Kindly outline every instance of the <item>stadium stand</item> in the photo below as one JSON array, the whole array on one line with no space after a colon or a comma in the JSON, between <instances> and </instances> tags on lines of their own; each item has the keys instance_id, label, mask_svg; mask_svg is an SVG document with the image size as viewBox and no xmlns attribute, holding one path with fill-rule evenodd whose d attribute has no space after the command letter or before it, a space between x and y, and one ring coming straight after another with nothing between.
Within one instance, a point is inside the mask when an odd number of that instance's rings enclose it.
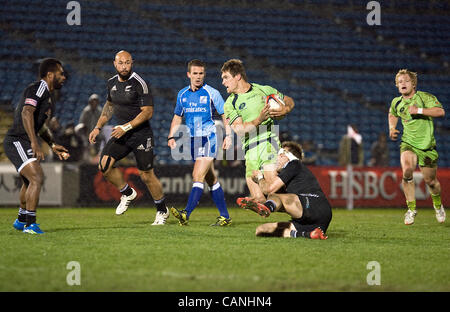
<instances>
[{"instance_id":1,"label":"stadium stand","mask_svg":"<svg viewBox=\"0 0 450 312\"><path fill-rule=\"evenodd\" d=\"M383 10L382 27L366 25L367 1L358 0L282 1L283 6L266 1L197 1L195 6L185 1L172 1L168 4L158 1L80 1L82 17L80 26L68 26L66 3L56 0L17 0L7 2L0 7L2 18L0 25L0 80L3 84L0 93L1 106L11 110L20 97L24 87L36 77L34 64L41 58L51 56L59 57L65 61L70 77L58 103L56 114L62 125L70 121L77 120L91 93L98 93L105 100L105 80L115 74L111 58L120 49L130 50L135 60L135 69L151 84L155 102L155 112L152 123L155 132L157 160L164 163L172 163L166 143L166 138L173 112L177 91L187 84L185 65L190 59L199 58L208 62L207 82L219 89L226 99L225 89L221 86L220 67L228 58L242 58L247 65L250 81L274 86L295 99L297 108L280 123L281 132L287 132L296 140L312 140L321 151L317 165L336 165L339 141L349 123L357 123L363 135L366 160L370 159L370 146L381 131L387 132L387 111L391 100L397 93L394 83L394 73L402 67L419 72L419 89L434 93L446 107L450 97L449 55L450 40L449 5L441 1L408 1L409 10L401 14L394 11L406 1L380 1ZM450 166L450 123L448 115L435 121L441 166ZM389 142L390 164L398 167L398 143Z\"/></svg>"}]
</instances>

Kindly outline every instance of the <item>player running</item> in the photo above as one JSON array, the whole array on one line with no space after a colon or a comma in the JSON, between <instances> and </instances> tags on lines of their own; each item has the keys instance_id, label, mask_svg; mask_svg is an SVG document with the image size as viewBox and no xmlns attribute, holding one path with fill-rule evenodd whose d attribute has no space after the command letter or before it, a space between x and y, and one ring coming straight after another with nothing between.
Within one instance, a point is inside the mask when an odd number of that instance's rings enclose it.
<instances>
[{"instance_id":1,"label":"player running","mask_svg":"<svg viewBox=\"0 0 450 312\"><path fill-rule=\"evenodd\" d=\"M264 194L268 194L267 201L263 204L257 202L249 198L238 198L237 202L240 207L252 210L265 217L269 216L271 212L279 211L288 213L293 219L289 222L283 222L269 223L258 226L256 230L256 236L297 237L301 237L315 239L327 239L326 232L332 217L332 212L331 207L316 178L306 166L301 161L303 158L303 151L300 145L294 142L288 141L282 143L282 148L279 150L277 160L277 168L278 176L270 183L266 180L260 171L255 171L252 176L253 181L259 184ZM285 188L286 193L275 193Z\"/></svg>"},{"instance_id":2,"label":"player running","mask_svg":"<svg viewBox=\"0 0 450 312\"><path fill-rule=\"evenodd\" d=\"M177 145L173 136L181 124L184 115L188 127L190 131L191 143L191 155L195 162L193 172L193 184L186 208L181 211L175 208L171 208L172 213L179 221L180 225L187 225L190 216L192 212L198 204L203 193L204 181L209 185L211 195L219 211L220 215L214 225L221 226L227 226L231 224L231 219L228 212L222 188L214 171L214 167L213 162L217 152L217 147L216 128L212 116L213 105L222 117L226 130L226 136L223 142L222 148L226 150L231 146L231 129L226 123L223 108L224 102L222 97L218 91L210 86L204 83L206 72L206 64L199 60L193 60L188 63L188 70L187 75L190 80L190 85L180 90L177 97L177 101L168 137L168 145L171 149L175 149Z\"/></svg>"},{"instance_id":3,"label":"player running","mask_svg":"<svg viewBox=\"0 0 450 312\"><path fill-rule=\"evenodd\" d=\"M288 96L284 95L274 88L270 86L265 86L248 82L244 66L240 60L232 59L224 63L221 70L222 74L222 83L230 95L226 100L224 108L226 119L231 127L241 138L245 155L246 177L247 185L250 191L250 196L258 202L265 202L265 197L257 184L251 178L253 170L263 170L265 178L269 181L273 180L276 176L276 172L274 168L276 157L280 144L279 138L273 130L274 122L274 118L281 118L290 112L294 107L294 100ZM284 101L285 105L280 105L280 109L272 110L265 102L267 96L272 94L277 94L280 99Z\"/></svg>"},{"instance_id":4,"label":"player running","mask_svg":"<svg viewBox=\"0 0 450 312\"><path fill-rule=\"evenodd\" d=\"M397 97L392 100L388 116L389 126L389 135L392 140L396 140L400 131L396 129L399 118L401 118L403 129L400 147L400 158L403 175L403 179L402 183L408 209L405 215L404 221L405 225L410 225L414 223L415 216L417 216L415 194L415 186L413 178L413 173L418 164L427 185L430 191L436 218L439 223L443 223L446 218L445 210L441 202L441 187L439 182L436 177L437 169L438 154L436 150L436 142L434 136L434 130L433 117L443 117L445 112L441 104L433 94L416 90L417 86L417 74L406 69L402 69L396 74L395 83L401 96Z\"/></svg>"},{"instance_id":5,"label":"player running","mask_svg":"<svg viewBox=\"0 0 450 312\"><path fill-rule=\"evenodd\" d=\"M66 148L55 143L51 132L45 123L51 118L55 109L55 104L50 93L62 87L66 79L63 67L60 61L52 58L42 60L39 69L40 80L30 84L24 91L21 100L15 109L13 125L8 131L3 142L5 154L15 166L23 182L20 192L20 205L18 217L13 224L15 229L31 234L44 234L36 222L36 211L39 201L41 188L44 180L44 176L40 161L45 159L38 139L38 135L50 146L52 150L62 161L70 156Z\"/></svg>"},{"instance_id":6,"label":"player running","mask_svg":"<svg viewBox=\"0 0 450 312\"><path fill-rule=\"evenodd\" d=\"M149 121L153 114L153 101L151 92L146 83L137 73L132 71L133 60L131 54L126 51L120 51L115 55L114 65L118 74L109 79L107 85L108 90L107 99L100 117L97 122L96 126L89 135L90 144L95 144L95 140L103 126L110 120L114 113L120 124L114 127L110 139L106 144L102 151L99 163L99 168L105 178L119 189L122 195L116 210L116 215L121 215L128 209L129 205L137 196L137 192L125 182L121 171L113 165L133 151L140 177L149 190L157 208L156 218L152 225L164 225L169 216L169 212L166 206L162 186L159 180L154 173L153 162L154 158L153 149L154 144L153 133Z\"/></svg>"}]
</instances>

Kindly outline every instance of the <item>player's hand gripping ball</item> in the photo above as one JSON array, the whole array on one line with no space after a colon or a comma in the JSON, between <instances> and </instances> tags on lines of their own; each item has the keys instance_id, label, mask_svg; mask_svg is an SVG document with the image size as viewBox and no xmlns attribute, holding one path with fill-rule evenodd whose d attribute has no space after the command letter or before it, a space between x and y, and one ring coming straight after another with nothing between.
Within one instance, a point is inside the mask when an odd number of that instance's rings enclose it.
<instances>
[{"instance_id":1,"label":"player's hand gripping ball","mask_svg":"<svg viewBox=\"0 0 450 312\"><path fill-rule=\"evenodd\" d=\"M276 110L280 108L280 103L283 105L285 105L284 101L282 99L281 100L277 94L271 94L266 97L266 104L269 104L271 110Z\"/></svg>"},{"instance_id":2,"label":"player's hand gripping ball","mask_svg":"<svg viewBox=\"0 0 450 312\"><path fill-rule=\"evenodd\" d=\"M281 105L285 105L285 102L276 94L271 94L266 97L266 104L268 104L271 112L281 110ZM281 120L284 116L279 116L275 117L272 117L272 118L277 120Z\"/></svg>"}]
</instances>

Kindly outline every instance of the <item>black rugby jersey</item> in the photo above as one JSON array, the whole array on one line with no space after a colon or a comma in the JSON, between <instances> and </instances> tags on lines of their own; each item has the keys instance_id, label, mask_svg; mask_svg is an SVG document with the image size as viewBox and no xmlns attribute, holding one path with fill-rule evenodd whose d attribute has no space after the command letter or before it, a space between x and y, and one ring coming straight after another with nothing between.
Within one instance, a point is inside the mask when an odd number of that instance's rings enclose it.
<instances>
[{"instance_id":1,"label":"black rugby jersey","mask_svg":"<svg viewBox=\"0 0 450 312\"><path fill-rule=\"evenodd\" d=\"M30 141L23 124L22 113L24 106L28 105L35 107L34 116L34 130L36 135L49 117L50 119L53 114L54 107L48 87L47 83L43 80L41 80L30 84L24 91L22 97L15 110L14 115L14 120L13 124L7 133L7 135L14 136Z\"/></svg>"},{"instance_id":2,"label":"black rugby jersey","mask_svg":"<svg viewBox=\"0 0 450 312\"><path fill-rule=\"evenodd\" d=\"M151 92L146 83L137 73L133 72L130 76L128 80L121 82L118 75L116 75L108 80L107 87L107 100L113 104L113 108L114 114L120 124L124 124L129 122L135 118L141 111L141 106L153 106L153 101ZM137 127L138 128L145 128L150 127L149 121L147 121Z\"/></svg>"},{"instance_id":3,"label":"black rugby jersey","mask_svg":"<svg viewBox=\"0 0 450 312\"><path fill-rule=\"evenodd\" d=\"M299 160L292 160L279 172L278 176L283 182L286 186L286 193L290 193L300 195L316 195L325 197L325 196L316 178L310 170Z\"/></svg>"}]
</instances>

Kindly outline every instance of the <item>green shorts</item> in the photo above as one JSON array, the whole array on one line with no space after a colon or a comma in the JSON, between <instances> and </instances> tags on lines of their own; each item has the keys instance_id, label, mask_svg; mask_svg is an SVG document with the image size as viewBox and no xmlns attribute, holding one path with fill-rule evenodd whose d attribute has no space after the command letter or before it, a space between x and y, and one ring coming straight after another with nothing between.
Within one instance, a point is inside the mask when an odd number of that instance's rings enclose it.
<instances>
[{"instance_id":1,"label":"green shorts","mask_svg":"<svg viewBox=\"0 0 450 312\"><path fill-rule=\"evenodd\" d=\"M426 167L433 168L437 167L438 155L437 151L436 151L435 147L433 147L427 150L423 150L416 148L409 144L408 143L402 142L400 145L400 154L404 152L405 151L411 151L416 154L418 159L418 163L420 167Z\"/></svg>"},{"instance_id":2,"label":"green shorts","mask_svg":"<svg viewBox=\"0 0 450 312\"><path fill-rule=\"evenodd\" d=\"M265 140L259 143L258 145L254 144L250 144L248 149L246 149L245 155L246 177L251 177L254 170L261 170L266 165L275 164L277 160L277 154L281 144L277 137L272 137L271 140Z\"/></svg>"}]
</instances>

